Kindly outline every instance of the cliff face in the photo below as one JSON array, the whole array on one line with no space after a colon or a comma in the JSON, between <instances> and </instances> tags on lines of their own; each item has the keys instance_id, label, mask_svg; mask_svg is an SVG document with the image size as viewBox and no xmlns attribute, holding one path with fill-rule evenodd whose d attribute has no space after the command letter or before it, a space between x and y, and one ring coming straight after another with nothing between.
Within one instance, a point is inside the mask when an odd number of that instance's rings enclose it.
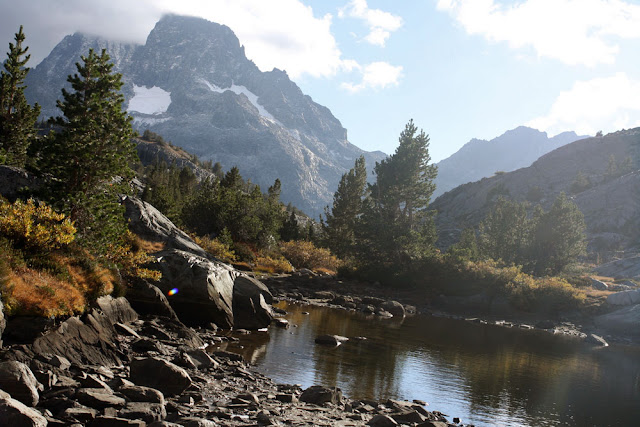
<instances>
[{"instance_id":1,"label":"cliff face","mask_svg":"<svg viewBox=\"0 0 640 427\"><path fill-rule=\"evenodd\" d=\"M497 197L502 196L519 201L529 201L532 205L539 204L547 209L561 191L570 196L585 216L589 246L591 251L626 249L638 246L640 239L640 149L640 128L610 134L604 137L583 139L561 147L543 156L528 167L507 173L503 173L475 182L462 185L436 199L431 207L439 212L436 218L439 234L439 245L444 248L456 242L462 229L477 226L488 213ZM588 182L584 188L576 189L575 182L579 174ZM615 174L611 173L612 160L618 170Z\"/></svg>"},{"instance_id":2,"label":"cliff face","mask_svg":"<svg viewBox=\"0 0 640 427\"><path fill-rule=\"evenodd\" d=\"M557 148L577 140L586 138L586 136L579 136L573 132L565 132L548 139L547 133L530 128L521 126L515 129L507 131L502 135L491 140L472 139L454 154L438 163L438 175L436 179L436 190L433 197L437 197L463 184L476 181L491 176L498 171L509 172L530 165L541 156Z\"/></svg>"},{"instance_id":3,"label":"cliff face","mask_svg":"<svg viewBox=\"0 0 640 427\"><path fill-rule=\"evenodd\" d=\"M134 118L134 126L141 131L147 128L204 159L219 162L228 169L237 164L243 176L266 188L278 178L282 181L282 198L313 215L320 213L325 205L329 204L342 174L352 167L356 158L364 154L369 167L386 156L381 152L367 153L347 141L347 131L329 110L306 96L284 71L261 72L253 62L247 59L237 37L228 27L197 18L169 15L159 21L143 46L120 44L76 34L65 38L42 63L29 73L27 96L30 102L39 102L43 107L43 117L57 115L55 104L68 75L75 72L75 63L92 48L97 49L106 48L115 65L115 70L123 74L127 110Z\"/></svg>"}]
</instances>

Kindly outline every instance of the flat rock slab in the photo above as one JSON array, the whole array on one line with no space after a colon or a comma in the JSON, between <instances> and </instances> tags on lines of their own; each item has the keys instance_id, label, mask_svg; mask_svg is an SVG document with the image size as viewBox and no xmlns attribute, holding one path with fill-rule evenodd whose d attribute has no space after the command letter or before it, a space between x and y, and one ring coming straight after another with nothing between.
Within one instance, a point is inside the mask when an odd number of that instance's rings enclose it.
<instances>
[{"instance_id":1,"label":"flat rock slab","mask_svg":"<svg viewBox=\"0 0 640 427\"><path fill-rule=\"evenodd\" d=\"M342 393L340 389L336 387L312 386L305 390L300 397L300 401L317 405L321 405L325 403L330 403L337 404L341 402L342 397Z\"/></svg>"},{"instance_id":2,"label":"flat rock slab","mask_svg":"<svg viewBox=\"0 0 640 427\"><path fill-rule=\"evenodd\" d=\"M186 371L173 363L157 358L146 358L132 361L130 367L130 380L136 384L154 388L160 391L165 395L170 396L180 394L192 384L192 380Z\"/></svg>"}]
</instances>

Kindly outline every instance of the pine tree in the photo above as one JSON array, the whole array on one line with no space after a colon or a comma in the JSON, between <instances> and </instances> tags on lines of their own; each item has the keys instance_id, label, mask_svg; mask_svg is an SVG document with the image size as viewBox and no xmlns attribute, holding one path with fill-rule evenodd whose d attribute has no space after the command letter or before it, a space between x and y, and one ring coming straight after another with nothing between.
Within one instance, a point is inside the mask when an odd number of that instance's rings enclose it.
<instances>
[{"instance_id":1,"label":"pine tree","mask_svg":"<svg viewBox=\"0 0 640 427\"><path fill-rule=\"evenodd\" d=\"M117 194L125 190L117 182L125 182L134 175L130 166L136 158L136 151L131 139L134 134L131 124L131 119L122 108L124 97L120 91L122 86L121 75L112 72L113 65L104 49L99 56L91 48L87 56L82 56L82 63L76 63L78 73L67 77L73 91L62 90L63 100L56 103L64 115L51 119L57 130L49 135L44 151L46 170L57 179L53 197L58 200L76 223L80 235L91 235L91 242L101 247L119 237L126 226L117 199Z\"/></svg>"},{"instance_id":2,"label":"pine tree","mask_svg":"<svg viewBox=\"0 0 640 427\"><path fill-rule=\"evenodd\" d=\"M433 212L428 209L429 202L435 188L434 180L437 174L437 166L429 164L431 159L428 151L429 139L423 130L419 132L411 119L401 134L398 147L392 156L376 164L374 171L377 181L369 187L369 195L363 209L362 233L365 238L363 253L384 262L395 262L401 265L425 256L433 249L436 237L435 228L433 221Z\"/></svg>"},{"instance_id":3,"label":"pine tree","mask_svg":"<svg viewBox=\"0 0 640 427\"><path fill-rule=\"evenodd\" d=\"M333 200L333 205L330 213L327 205L325 209L325 219L321 221L325 243L337 257L344 258L353 254L356 241L356 224L362 212L363 198L365 194L366 182L366 173L365 160L363 155L356 160L353 168L342 176Z\"/></svg>"},{"instance_id":4,"label":"pine tree","mask_svg":"<svg viewBox=\"0 0 640 427\"><path fill-rule=\"evenodd\" d=\"M0 164L4 163L21 167L25 165L27 158L27 149L36 135L35 124L40 113L40 107L37 103L32 107L28 104L24 95L24 81L30 68L25 67L31 55L25 55L29 47L22 47L25 37L22 26L20 26L19 32L15 34L15 44L9 42L9 51L4 65L5 71L0 72Z\"/></svg>"},{"instance_id":5,"label":"pine tree","mask_svg":"<svg viewBox=\"0 0 640 427\"><path fill-rule=\"evenodd\" d=\"M535 226L532 245L533 249L532 256L535 261L534 273L540 275L546 274L550 275L559 274L565 267L585 254L586 242L584 216L575 203L569 200L565 194L561 193L556 199L548 212L539 216Z\"/></svg>"},{"instance_id":6,"label":"pine tree","mask_svg":"<svg viewBox=\"0 0 640 427\"><path fill-rule=\"evenodd\" d=\"M480 238L482 254L496 260L501 260L506 264L521 264L525 261L530 241L531 224L527 217L527 204L510 201L500 196L495 205L480 226Z\"/></svg>"}]
</instances>

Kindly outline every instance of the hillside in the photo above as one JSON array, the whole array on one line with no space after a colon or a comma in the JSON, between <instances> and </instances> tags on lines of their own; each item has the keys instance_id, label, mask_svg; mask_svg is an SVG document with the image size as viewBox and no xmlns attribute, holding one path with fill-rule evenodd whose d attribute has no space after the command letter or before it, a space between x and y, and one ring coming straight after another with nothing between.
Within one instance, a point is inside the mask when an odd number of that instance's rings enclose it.
<instances>
[{"instance_id":1,"label":"hillside","mask_svg":"<svg viewBox=\"0 0 640 427\"><path fill-rule=\"evenodd\" d=\"M498 171L509 172L530 165L541 156L557 148L577 140L585 138L587 136L579 136L574 132L565 132L550 138L543 132L527 127L521 126L506 132L502 135L490 140L472 139L454 154L438 163L438 175L435 181L436 185L435 198L458 186L469 182L473 182L492 175Z\"/></svg>"},{"instance_id":2,"label":"hillside","mask_svg":"<svg viewBox=\"0 0 640 427\"><path fill-rule=\"evenodd\" d=\"M106 48L115 65L115 71L122 73L127 107L138 130L149 129L206 161L220 162L227 169L238 165L243 176L266 189L278 177L282 182L282 199L313 215L320 213L325 205L329 204L342 174L352 167L356 158L365 154L369 167L386 156L380 152L367 153L348 142L346 130L327 108L316 103L291 81L285 71L276 69L263 73L245 55L243 46L230 28L198 18L170 15L162 18L149 35L145 45L122 44L80 34L69 35L54 48L50 55L29 73L27 81L27 99L42 104L42 119L58 114L55 104L68 75L76 72L74 64L91 48L98 49Z\"/></svg>"},{"instance_id":3,"label":"hillside","mask_svg":"<svg viewBox=\"0 0 640 427\"><path fill-rule=\"evenodd\" d=\"M497 197L502 196L519 201L528 201L533 205L539 203L547 209L558 194L564 192L571 196L585 216L590 252L634 248L640 240L640 127L599 137L583 139L561 147L543 156L528 167L511 172L498 174L475 182L462 185L436 199L431 207L439 212L436 218L439 235L439 246L445 248L456 241L462 229L477 226L487 214ZM574 183L581 175L588 184L580 188ZM618 170L611 173L611 160ZM628 173L622 166L629 161Z\"/></svg>"}]
</instances>

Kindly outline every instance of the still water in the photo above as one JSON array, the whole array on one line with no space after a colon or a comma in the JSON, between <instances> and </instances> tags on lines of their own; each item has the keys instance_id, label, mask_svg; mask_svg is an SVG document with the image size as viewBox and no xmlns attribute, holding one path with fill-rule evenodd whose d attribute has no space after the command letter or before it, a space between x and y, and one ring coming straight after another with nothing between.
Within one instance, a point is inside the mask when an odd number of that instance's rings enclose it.
<instances>
[{"instance_id":1,"label":"still water","mask_svg":"<svg viewBox=\"0 0 640 427\"><path fill-rule=\"evenodd\" d=\"M342 310L283 302L279 305L289 313L284 317L294 326L288 329L270 328L268 332L260 332L240 337L240 342L227 348L242 354L262 372L280 383L301 384L303 388L316 384L339 386L349 398L396 399L419 399L430 403L429 410L438 410L452 417L460 417L464 423L486 426L640 426L640 348L619 346L595 348L580 341L543 332L476 324L457 320L423 316L384 320ZM367 337L366 341L353 339L335 348L313 344L315 337L322 334L335 334L350 337Z\"/></svg>"}]
</instances>

